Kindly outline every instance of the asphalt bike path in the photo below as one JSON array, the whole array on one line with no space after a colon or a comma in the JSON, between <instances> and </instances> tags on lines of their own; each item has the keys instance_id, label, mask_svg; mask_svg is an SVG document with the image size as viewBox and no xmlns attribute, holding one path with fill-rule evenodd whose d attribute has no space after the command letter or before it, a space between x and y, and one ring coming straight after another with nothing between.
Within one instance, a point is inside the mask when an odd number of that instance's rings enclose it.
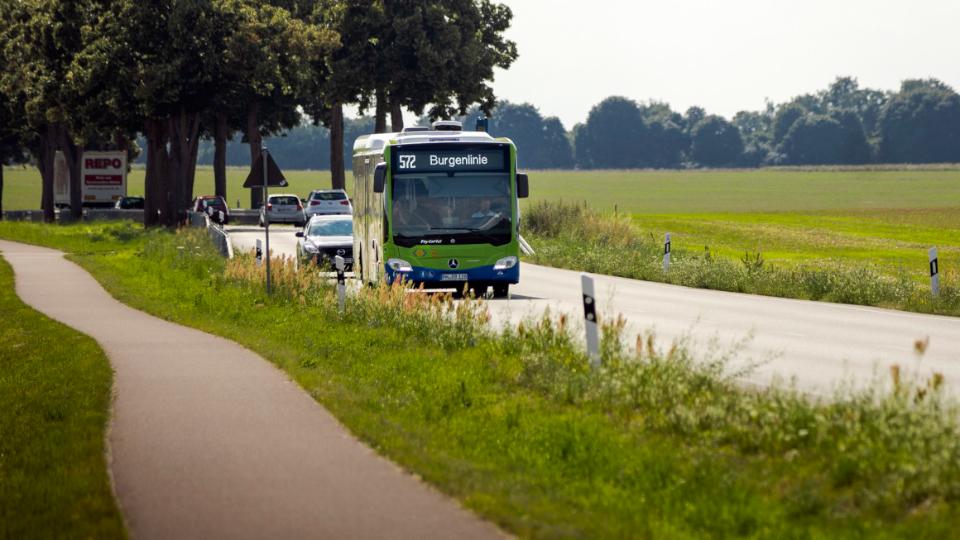
<instances>
[{"instance_id":1,"label":"asphalt bike path","mask_svg":"<svg viewBox=\"0 0 960 540\"><path fill-rule=\"evenodd\" d=\"M17 296L35 309L94 338L106 352L115 371L113 409L108 433L109 467L119 504L133 538L503 538L504 534L357 441L336 419L274 365L236 343L153 317L116 301L84 270L53 250L0 240L0 253L14 268Z\"/></svg>"}]
</instances>

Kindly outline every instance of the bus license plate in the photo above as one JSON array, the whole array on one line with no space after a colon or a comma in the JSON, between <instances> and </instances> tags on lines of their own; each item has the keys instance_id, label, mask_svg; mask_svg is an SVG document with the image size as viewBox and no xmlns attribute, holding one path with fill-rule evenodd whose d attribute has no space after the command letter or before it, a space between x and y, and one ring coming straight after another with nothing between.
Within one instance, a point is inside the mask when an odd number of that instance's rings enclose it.
<instances>
[{"instance_id":1,"label":"bus license plate","mask_svg":"<svg viewBox=\"0 0 960 540\"><path fill-rule=\"evenodd\" d=\"M465 273L448 273L442 275L441 280L444 281L467 281L469 275Z\"/></svg>"}]
</instances>

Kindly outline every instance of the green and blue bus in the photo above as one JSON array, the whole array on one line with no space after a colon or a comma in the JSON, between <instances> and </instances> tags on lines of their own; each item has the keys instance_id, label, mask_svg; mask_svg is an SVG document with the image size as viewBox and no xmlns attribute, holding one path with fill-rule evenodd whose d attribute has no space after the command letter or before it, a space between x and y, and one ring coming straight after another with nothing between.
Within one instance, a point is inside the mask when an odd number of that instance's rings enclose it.
<instances>
[{"instance_id":1,"label":"green and blue bus","mask_svg":"<svg viewBox=\"0 0 960 540\"><path fill-rule=\"evenodd\" d=\"M463 132L458 122L435 122L432 129L418 126L396 133L365 135L356 140L353 151L354 197L354 258L357 277L370 284L403 280L428 289L454 289L457 293L468 290L481 297L492 287L494 297L508 297L510 285L519 283L519 199L528 195L528 176L516 172L517 154L515 146L509 139L493 137L485 132Z\"/></svg>"}]
</instances>

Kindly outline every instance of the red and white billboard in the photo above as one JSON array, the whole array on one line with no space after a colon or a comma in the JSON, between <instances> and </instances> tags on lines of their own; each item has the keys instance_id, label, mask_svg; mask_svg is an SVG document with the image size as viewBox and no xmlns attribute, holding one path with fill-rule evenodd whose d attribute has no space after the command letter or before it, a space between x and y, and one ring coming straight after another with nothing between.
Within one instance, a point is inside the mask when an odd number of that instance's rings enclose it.
<instances>
[{"instance_id":1,"label":"red and white billboard","mask_svg":"<svg viewBox=\"0 0 960 540\"><path fill-rule=\"evenodd\" d=\"M83 196L84 203L110 203L126 195L127 154L123 151L111 151L109 152L84 152L82 160Z\"/></svg>"}]
</instances>

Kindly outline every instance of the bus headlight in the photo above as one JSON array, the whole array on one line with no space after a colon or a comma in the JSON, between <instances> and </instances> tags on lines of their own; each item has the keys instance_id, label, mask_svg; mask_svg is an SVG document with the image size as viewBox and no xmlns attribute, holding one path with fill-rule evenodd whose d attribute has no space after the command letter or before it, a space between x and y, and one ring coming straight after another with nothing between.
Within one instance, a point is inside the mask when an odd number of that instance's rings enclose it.
<instances>
[{"instance_id":1,"label":"bus headlight","mask_svg":"<svg viewBox=\"0 0 960 540\"><path fill-rule=\"evenodd\" d=\"M493 270L503 270L510 269L514 267L518 264L518 258L515 256L507 256L509 257L502 258L497 261L493 267Z\"/></svg>"},{"instance_id":2,"label":"bus headlight","mask_svg":"<svg viewBox=\"0 0 960 540\"><path fill-rule=\"evenodd\" d=\"M412 272L413 268L406 260L392 258L387 261L387 266L392 270L396 272Z\"/></svg>"}]
</instances>

